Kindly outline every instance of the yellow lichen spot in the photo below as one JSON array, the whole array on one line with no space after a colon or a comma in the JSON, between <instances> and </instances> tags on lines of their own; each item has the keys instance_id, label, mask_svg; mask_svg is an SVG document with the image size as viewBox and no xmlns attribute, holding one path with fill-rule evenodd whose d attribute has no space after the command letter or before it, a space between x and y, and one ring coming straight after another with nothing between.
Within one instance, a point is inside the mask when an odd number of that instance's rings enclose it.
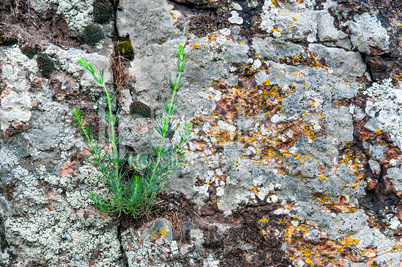
<instances>
[{"instance_id":1,"label":"yellow lichen spot","mask_svg":"<svg viewBox=\"0 0 402 267\"><path fill-rule=\"evenodd\" d=\"M201 46L195 43L192 45L196 48L200 47Z\"/></svg>"},{"instance_id":2,"label":"yellow lichen spot","mask_svg":"<svg viewBox=\"0 0 402 267\"><path fill-rule=\"evenodd\" d=\"M323 180L321 181L325 181L326 178L324 174L323 174L319 177Z\"/></svg>"},{"instance_id":3,"label":"yellow lichen spot","mask_svg":"<svg viewBox=\"0 0 402 267\"><path fill-rule=\"evenodd\" d=\"M383 133L382 128L381 130L380 128L375 131L377 134L382 134Z\"/></svg>"},{"instance_id":4,"label":"yellow lichen spot","mask_svg":"<svg viewBox=\"0 0 402 267\"><path fill-rule=\"evenodd\" d=\"M298 155L294 158L297 160L299 160L301 157L301 155Z\"/></svg>"},{"instance_id":5,"label":"yellow lichen spot","mask_svg":"<svg viewBox=\"0 0 402 267\"><path fill-rule=\"evenodd\" d=\"M265 222L269 222L269 219L267 219L264 217L262 217L259 221L259 222L264 223Z\"/></svg>"},{"instance_id":6,"label":"yellow lichen spot","mask_svg":"<svg viewBox=\"0 0 402 267\"><path fill-rule=\"evenodd\" d=\"M303 165L306 163L303 161L298 164Z\"/></svg>"},{"instance_id":7,"label":"yellow lichen spot","mask_svg":"<svg viewBox=\"0 0 402 267\"><path fill-rule=\"evenodd\" d=\"M293 21L297 21L297 18L295 17L294 16Z\"/></svg>"},{"instance_id":8,"label":"yellow lichen spot","mask_svg":"<svg viewBox=\"0 0 402 267\"><path fill-rule=\"evenodd\" d=\"M303 180L302 177L297 178L300 180L298 181L302 181Z\"/></svg>"},{"instance_id":9,"label":"yellow lichen spot","mask_svg":"<svg viewBox=\"0 0 402 267\"><path fill-rule=\"evenodd\" d=\"M262 82L263 87L264 86L267 85L265 86L269 85L269 79L268 79Z\"/></svg>"},{"instance_id":10,"label":"yellow lichen spot","mask_svg":"<svg viewBox=\"0 0 402 267\"><path fill-rule=\"evenodd\" d=\"M165 229L163 228L160 230L160 234L165 237L167 233Z\"/></svg>"},{"instance_id":11,"label":"yellow lichen spot","mask_svg":"<svg viewBox=\"0 0 402 267\"><path fill-rule=\"evenodd\" d=\"M156 234L154 230L151 235L153 238L158 239L159 238L157 234Z\"/></svg>"},{"instance_id":12,"label":"yellow lichen spot","mask_svg":"<svg viewBox=\"0 0 402 267\"><path fill-rule=\"evenodd\" d=\"M290 30L290 28L291 27L287 26L287 29Z\"/></svg>"}]
</instances>

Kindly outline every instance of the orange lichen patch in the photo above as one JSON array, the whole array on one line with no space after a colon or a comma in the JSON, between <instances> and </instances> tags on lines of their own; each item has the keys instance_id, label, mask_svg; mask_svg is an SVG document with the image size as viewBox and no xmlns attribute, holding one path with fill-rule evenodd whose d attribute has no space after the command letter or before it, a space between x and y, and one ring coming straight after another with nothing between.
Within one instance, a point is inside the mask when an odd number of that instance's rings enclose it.
<instances>
[{"instance_id":1,"label":"orange lichen patch","mask_svg":"<svg viewBox=\"0 0 402 267\"><path fill-rule=\"evenodd\" d=\"M225 83L221 81L214 81L211 86L215 90L221 92L220 99L217 103L213 115L199 117L193 121L194 127L200 130L198 135L205 137L213 137L213 147L208 147L206 143L203 144L203 149L211 150L214 154L222 150L225 144L229 142L235 142L243 144L244 149L251 147L256 153L248 157L254 164L283 166L277 170L283 175L287 172L285 164L281 162L283 158L294 144L297 137L303 135L313 140L317 140L317 134L321 134L324 129L323 124L320 132L316 132L310 124L301 118L288 122L277 124L271 123L269 118L278 113L282 107L282 99L296 90L293 85L286 86L285 90L283 86L273 85L269 85L269 81L257 86L253 77L245 79L241 77L238 81L238 85L234 87L230 87ZM237 119L240 117L252 117L264 114L267 119L262 122L259 122L260 126L251 129L247 131L240 130L237 125ZM210 125L209 132L205 134L202 127L206 120ZM309 119L318 118L323 114L313 113L309 113ZM313 160L313 155L304 155L304 162ZM300 159L301 155L295 155L296 159ZM222 121L226 125L224 129L222 127ZM239 72L244 75L243 71Z\"/></svg>"},{"instance_id":2,"label":"orange lichen patch","mask_svg":"<svg viewBox=\"0 0 402 267\"><path fill-rule=\"evenodd\" d=\"M271 28L271 32L275 32L284 33L284 31L282 30L278 30L278 26L275 26L272 30Z\"/></svg>"},{"instance_id":3,"label":"orange lichen patch","mask_svg":"<svg viewBox=\"0 0 402 267\"><path fill-rule=\"evenodd\" d=\"M160 233L164 238L166 236L167 232L165 229L166 228L162 228L161 230L160 228Z\"/></svg>"},{"instance_id":4,"label":"orange lichen patch","mask_svg":"<svg viewBox=\"0 0 402 267\"><path fill-rule=\"evenodd\" d=\"M154 239L158 239L159 237L155 232L154 230L151 235Z\"/></svg>"},{"instance_id":5,"label":"orange lichen patch","mask_svg":"<svg viewBox=\"0 0 402 267\"><path fill-rule=\"evenodd\" d=\"M263 216L260 220L258 220L261 224L261 226L263 226L265 222L266 223L269 222L269 219L267 219Z\"/></svg>"},{"instance_id":6,"label":"orange lichen patch","mask_svg":"<svg viewBox=\"0 0 402 267\"><path fill-rule=\"evenodd\" d=\"M347 202L347 200L348 196L338 196L336 199L332 200L330 198L320 197L319 200L323 206L322 209L330 211L336 213L352 213L356 212L356 205L352 202Z\"/></svg>"},{"instance_id":7,"label":"orange lichen patch","mask_svg":"<svg viewBox=\"0 0 402 267\"><path fill-rule=\"evenodd\" d=\"M251 187L250 186L249 191L257 195L259 192L259 190L258 189L262 186L253 186L255 187Z\"/></svg>"},{"instance_id":8,"label":"orange lichen patch","mask_svg":"<svg viewBox=\"0 0 402 267\"><path fill-rule=\"evenodd\" d=\"M209 35L208 33L208 40L211 44L212 41L216 41L216 37L214 33L210 33Z\"/></svg>"},{"instance_id":9,"label":"orange lichen patch","mask_svg":"<svg viewBox=\"0 0 402 267\"><path fill-rule=\"evenodd\" d=\"M292 58L285 58L279 62L284 63L291 65L304 65L313 68L318 68L329 69L324 58L318 58L318 54L310 52L309 50L305 50L304 52L306 52L308 56L309 57L304 57L300 55Z\"/></svg>"},{"instance_id":10,"label":"orange lichen patch","mask_svg":"<svg viewBox=\"0 0 402 267\"><path fill-rule=\"evenodd\" d=\"M298 226L290 225L285 229L285 238L288 244L287 251L287 256L294 261L300 259L304 260L308 264L314 263L310 266L327 266L330 264L336 266L342 266L342 260L338 259L341 254L343 259L347 259L352 262L358 261L363 255L363 251L356 248L356 244L360 244L358 240L346 235L335 241L328 239L324 233L321 233L321 241L314 243L309 239L308 230L314 228L314 226L306 224L302 224Z\"/></svg>"},{"instance_id":11,"label":"orange lichen patch","mask_svg":"<svg viewBox=\"0 0 402 267\"><path fill-rule=\"evenodd\" d=\"M220 101L217 102L215 113L224 117L229 120L237 118L240 114L248 116L254 116L260 113L265 113L270 117L277 113L280 108L279 106L282 100L288 93L279 88L279 86L275 85L267 85L269 84L254 86L248 86L253 84L253 79L251 82L240 78L239 83L243 84L246 88L242 88L238 86L233 88L227 88L223 89L217 86L216 90L221 90L223 93Z\"/></svg>"},{"instance_id":12,"label":"orange lichen patch","mask_svg":"<svg viewBox=\"0 0 402 267\"><path fill-rule=\"evenodd\" d=\"M285 4L285 0L272 0L272 4L274 5L273 8L277 8L280 7L279 3L284 4Z\"/></svg>"},{"instance_id":13,"label":"orange lichen patch","mask_svg":"<svg viewBox=\"0 0 402 267\"><path fill-rule=\"evenodd\" d=\"M389 162L392 159L397 159L395 160L400 161L399 157L402 153L400 149L396 147L390 147L384 154L385 159Z\"/></svg>"},{"instance_id":14,"label":"orange lichen patch","mask_svg":"<svg viewBox=\"0 0 402 267\"><path fill-rule=\"evenodd\" d=\"M339 164L343 163L344 164L360 179L363 175L364 167L362 163L362 156L360 151L353 150L353 151L348 148L340 156L341 161L339 161L337 165L339 168Z\"/></svg>"}]
</instances>

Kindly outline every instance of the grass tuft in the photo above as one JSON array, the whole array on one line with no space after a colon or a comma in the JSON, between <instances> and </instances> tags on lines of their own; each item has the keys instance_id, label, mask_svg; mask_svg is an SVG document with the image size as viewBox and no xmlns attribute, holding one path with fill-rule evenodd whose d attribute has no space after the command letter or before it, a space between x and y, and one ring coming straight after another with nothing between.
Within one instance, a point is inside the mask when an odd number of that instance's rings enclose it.
<instances>
[{"instance_id":1,"label":"grass tuft","mask_svg":"<svg viewBox=\"0 0 402 267\"><path fill-rule=\"evenodd\" d=\"M165 115L154 123L155 130L163 137L158 145L152 145L151 152L131 156L119 154L118 144L125 138L118 136L116 130L117 124L121 116L112 108L116 103L118 89L113 94L109 92L104 83L104 74L102 69L97 75L94 64L84 59L80 59L78 63L93 75L94 81L102 85L103 89L101 96L106 104L106 111L101 113L101 119L107 126L107 133L100 139L93 136L91 125L87 124L84 116L80 110L75 107L72 112L79 127L87 147L91 154L91 159L95 167L101 172L109 190L107 196L102 196L96 193L90 194L92 199L101 212L119 216L123 213L131 215L135 218L140 215L150 213L154 204L156 196L165 189L170 180L170 177L184 161L184 145L187 141L192 127L192 123L186 123L184 131L180 133L178 142L167 142L167 138L177 129L171 127L172 115L176 113L178 109L174 103L176 92L182 87L181 76L185 68L185 61L186 57L183 44L178 46L176 55L177 59L176 67L179 75L175 78L169 80L173 93L169 103L165 101L163 107ZM148 115L148 106L138 105L138 111ZM130 177L130 169L136 171Z\"/></svg>"}]
</instances>

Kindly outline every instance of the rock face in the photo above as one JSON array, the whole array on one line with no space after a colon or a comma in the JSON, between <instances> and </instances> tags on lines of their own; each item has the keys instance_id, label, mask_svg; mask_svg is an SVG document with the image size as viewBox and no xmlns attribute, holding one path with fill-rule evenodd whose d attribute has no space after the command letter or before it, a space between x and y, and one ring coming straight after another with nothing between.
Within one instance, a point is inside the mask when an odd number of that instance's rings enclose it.
<instances>
[{"instance_id":1,"label":"rock face","mask_svg":"<svg viewBox=\"0 0 402 267\"><path fill-rule=\"evenodd\" d=\"M401 58L402 6L399 1L293 0L238 1L226 0L130 0L110 1L115 5L111 21L101 25L107 37L95 46L84 45L80 37L84 28L92 23L93 1L55 0L34 0L28 4L7 0L0 4L0 21L6 21L0 32L0 219L0 265L11 266L357 266L400 266L402 258L402 137L402 73ZM173 122L180 128L187 121L194 123L191 138L185 150L186 164L172 176L168 190L157 199L161 202L156 212L140 220L126 217L109 217L99 212L89 196L91 192L107 193L107 186L91 164L70 110L78 106L101 133L105 126L99 123L99 88L76 62L82 56L105 70L105 83L112 90L119 90L118 108L122 117L118 126L119 134L126 137L120 146L122 151L143 151L157 136L152 127L154 118L162 113L157 103L171 95L168 78L174 74L174 48L185 43L188 64L184 74L185 85L177 92L177 103L183 108ZM48 79L42 76L35 58L29 59L20 49L27 42L54 60L55 68ZM113 60L115 45L122 40L130 41L134 49L134 59L120 66ZM152 109L151 119L130 115L131 103L138 100ZM40 41L31 35L33 28L43 37ZM6 45L13 36L18 38L18 44ZM124 76L121 68L125 68L129 76Z\"/></svg>"}]
</instances>

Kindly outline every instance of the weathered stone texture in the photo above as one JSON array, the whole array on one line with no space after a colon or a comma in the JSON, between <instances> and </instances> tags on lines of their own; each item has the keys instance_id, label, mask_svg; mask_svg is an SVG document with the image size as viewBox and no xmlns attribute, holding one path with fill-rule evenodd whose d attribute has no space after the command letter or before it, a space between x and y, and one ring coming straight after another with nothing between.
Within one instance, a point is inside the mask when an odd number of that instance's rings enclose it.
<instances>
[{"instance_id":1,"label":"weathered stone texture","mask_svg":"<svg viewBox=\"0 0 402 267\"><path fill-rule=\"evenodd\" d=\"M55 44L41 44L41 50L56 63L49 79L42 78L34 57L31 61L19 51L20 44L0 47L0 119L2 134L0 144L0 234L4 233L8 246L1 251L0 262L6 264L28 264L82 266L250 266L399 266L401 262L402 211L401 66L401 6L394 1L387 4L372 0L356 1L288 0L266 1L119 0L113 24L102 25L113 39L106 39L94 47L87 46L67 47ZM158 138L152 126L155 116L162 115L158 103L171 95L168 78L174 74L174 47L181 43L186 45L187 67L183 74L186 84L177 92L177 103L182 107L174 122L179 127L172 139L176 139L185 122L193 122L191 138L186 148L186 163L172 178L167 194L161 196L166 206L152 217L164 216L140 226L131 219L106 217L98 212L89 197L90 192L107 190L97 172L87 162L87 153L73 123L70 109L80 107L99 133L105 126L98 123L99 88L76 62L82 56L105 70L106 86L113 89L115 78L109 56L113 54L113 42L120 38L132 42L135 58L125 64L130 75L128 84L120 90L118 105L122 117L118 126L119 134L127 136L121 144L121 151L144 151ZM65 18L72 36L78 36L83 28L91 22L92 1L34 0L31 12L45 13L51 8ZM140 101L151 108L152 118L139 118L129 113L132 101ZM12 12L3 7L2 13Z\"/></svg>"}]
</instances>

